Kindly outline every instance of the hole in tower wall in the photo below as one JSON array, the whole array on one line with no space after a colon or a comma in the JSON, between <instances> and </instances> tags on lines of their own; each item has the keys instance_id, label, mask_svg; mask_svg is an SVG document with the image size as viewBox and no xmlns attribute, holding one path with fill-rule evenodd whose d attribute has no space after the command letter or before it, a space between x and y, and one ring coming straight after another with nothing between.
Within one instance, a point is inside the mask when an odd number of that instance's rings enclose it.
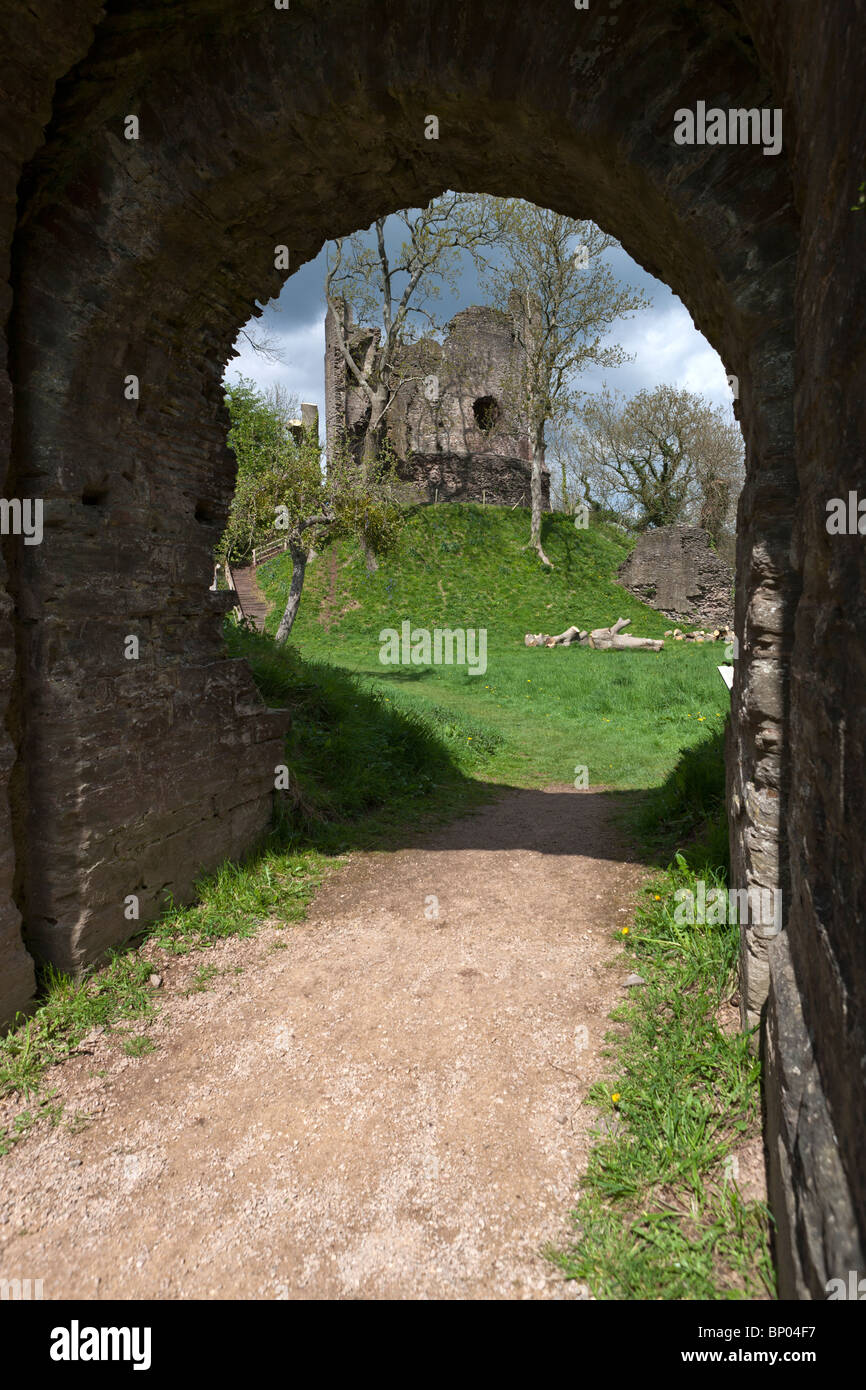
<instances>
[{"instance_id":1,"label":"hole in tower wall","mask_svg":"<svg viewBox=\"0 0 866 1390\"><path fill-rule=\"evenodd\" d=\"M501 410L498 402L494 396L485 396L476 399L473 405L473 413L477 424L482 433L489 434L500 420Z\"/></svg>"},{"instance_id":2,"label":"hole in tower wall","mask_svg":"<svg viewBox=\"0 0 866 1390\"><path fill-rule=\"evenodd\" d=\"M86 506L98 506L103 505L108 496L108 488L92 486L84 488L81 495L82 504Z\"/></svg>"}]
</instances>

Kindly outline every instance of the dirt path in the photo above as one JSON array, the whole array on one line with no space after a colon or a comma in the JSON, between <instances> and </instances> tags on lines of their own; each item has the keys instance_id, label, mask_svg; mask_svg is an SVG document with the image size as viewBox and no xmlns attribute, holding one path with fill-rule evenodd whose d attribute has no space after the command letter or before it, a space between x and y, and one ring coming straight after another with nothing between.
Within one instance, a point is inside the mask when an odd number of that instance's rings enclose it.
<instances>
[{"instance_id":1,"label":"dirt path","mask_svg":"<svg viewBox=\"0 0 866 1390\"><path fill-rule=\"evenodd\" d=\"M100 1037L54 1074L67 1110L92 1117L77 1133L67 1123L28 1139L0 1161L0 1277L43 1279L45 1297L248 1298L560 1298L580 1296L539 1254L545 1242L563 1239L574 1185L583 1165L594 1113L580 1104L602 1069L603 1034L629 968L610 936L628 917L641 870L617 844L600 794L553 788L515 793L394 853L358 854L323 887L306 923L175 960L164 972L152 1055L127 1059L112 1034ZM187 992L203 962L223 971L203 994Z\"/></svg>"},{"instance_id":2,"label":"dirt path","mask_svg":"<svg viewBox=\"0 0 866 1390\"><path fill-rule=\"evenodd\" d=\"M328 566L329 584L327 593L323 598L320 605L319 621L326 632L330 632L331 627L337 605L338 577L338 567L337 552L335 547L331 547Z\"/></svg>"}]
</instances>

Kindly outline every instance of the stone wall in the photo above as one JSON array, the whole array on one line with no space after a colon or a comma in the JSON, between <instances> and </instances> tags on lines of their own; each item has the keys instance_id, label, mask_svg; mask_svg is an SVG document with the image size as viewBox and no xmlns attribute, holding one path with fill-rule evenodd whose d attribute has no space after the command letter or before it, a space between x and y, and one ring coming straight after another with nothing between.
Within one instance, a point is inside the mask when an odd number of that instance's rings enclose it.
<instances>
[{"instance_id":1,"label":"stone wall","mask_svg":"<svg viewBox=\"0 0 866 1390\"><path fill-rule=\"evenodd\" d=\"M524 324L519 295L512 294L507 312L489 306L472 306L456 315L448 325L443 342L428 337L406 347L396 358L396 371L404 381L388 411L388 434L398 460L399 478L413 485L424 501L474 501L492 504L529 504L531 456L526 419L517 405L525 360L521 339ZM329 450L335 448L339 438L356 439L369 413L365 394L353 380L336 342L337 326L330 308L326 317L326 413ZM379 340L379 330L352 325L350 311L342 310L354 360L360 363ZM549 507L549 471L543 468L543 506Z\"/></svg>"},{"instance_id":2,"label":"stone wall","mask_svg":"<svg viewBox=\"0 0 866 1390\"><path fill-rule=\"evenodd\" d=\"M862 848L863 806L866 798L866 542L862 536L827 533L828 502L854 492L866 496L866 396L863 389L862 325L866 319L866 282L863 275L866 212L851 212L866 171L866 107L862 100L866 11L851 2L815 9L801 0L785 9L783 23L765 3L753 28L757 51L776 74L777 89L790 117L787 139L797 210L803 225L795 295L798 349L794 400L798 499L790 553L798 576L794 601L784 612L765 605L767 620L785 634L791 678L784 722L782 797L787 929L771 944L766 1042L770 1189L777 1222L781 1296L823 1298L828 1279L866 1274L866 1036L866 863ZM751 528L760 536L765 519L755 508ZM740 606L748 622L757 602L744 598Z\"/></svg>"},{"instance_id":3,"label":"stone wall","mask_svg":"<svg viewBox=\"0 0 866 1390\"><path fill-rule=\"evenodd\" d=\"M735 623L739 644L727 751L733 883L784 889L783 935L743 929L742 994L746 1022L766 1017L768 1138L782 1293L820 1298L827 1278L866 1268L866 1175L863 1168L866 1079L866 866L859 841L866 782L866 579L862 538L826 534L826 500L863 486L866 395L862 389L864 214L850 212L866 167L866 106L861 102L866 15L852 0L650 0L638 7L597 0L585 12L552 0L503 12L492 0L413 0L379 9L357 0L296 0L282 12L269 0L168 0L163 4L6 0L0 145L3 328L10 348L0 386L7 491L45 499L46 537L38 548L7 539L8 596L0 611L7 809L14 855L0 863L0 939L11 970L1 994L4 1014L27 1003L32 977L15 928L20 913L33 949L74 967L128 933L121 896L141 890L144 921L168 887L186 892L197 869L242 850L265 825L281 738L242 664L225 660L217 604L208 595L212 548L232 487L219 378L239 325L282 284L275 248L288 246L293 269L316 255L324 241L451 188L492 189L597 221L679 296L738 382L748 475L739 506ZM784 150L772 158L755 146L675 145L674 111L698 103L784 109ZM141 639L139 666L122 656L127 635ZM425 139L425 117L438 114L439 140ZM125 138L128 114L141 118L140 139ZM130 372L142 383L137 401L123 395Z\"/></svg>"},{"instance_id":4,"label":"stone wall","mask_svg":"<svg viewBox=\"0 0 866 1390\"><path fill-rule=\"evenodd\" d=\"M634 549L618 569L619 580L630 592L668 617L685 622L730 626L733 618L733 572L715 552L706 533L698 527L670 526L646 532L638 540Z\"/></svg>"},{"instance_id":5,"label":"stone wall","mask_svg":"<svg viewBox=\"0 0 866 1390\"><path fill-rule=\"evenodd\" d=\"M13 497L19 492L12 452L13 401L8 358L8 327L13 309L12 248L18 214L18 186L22 168L40 146L50 116L55 82L86 53L102 10L99 0L82 0L73 10L57 1L37 6L22 3L8 5L4 14L4 41L0 55L0 89L3 93L4 111L0 121L0 469L3 497ZM4 538L0 550L0 729L0 1029L30 1003L35 985L33 960L24 947L21 931L21 874L15 851L21 849L20 816L12 814L14 800L19 808L23 789L20 769L15 770L22 729L23 712L17 670L15 607L10 584L10 569L14 575L19 549L14 538Z\"/></svg>"},{"instance_id":6,"label":"stone wall","mask_svg":"<svg viewBox=\"0 0 866 1390\"><path fill-rule=\"evenodd\" d=\"M225 448L218 372L191 367L187 352L188 326L170 314L180 268L166 265L161 276L168 293L147 334L138 331L148 278L133 273L121 291L110 268L126 247L147 247L145 192L136 210L120 208L112 195L112 167L124 185L147 163L123 137L123 121L102 111L95 136L57 171L43 149L18 191L28 202L26 231L17 226L12 276L16 292L10 360L14 385L13 484L21 496L43 499L46 532L40 546L16 545L9 588L18 626L12 708L17 757L10 781L16 855L14 892L30 954L73 972L101 956L174 901L188 900L197 876L252 848L271 823L275 764L282 759L286 714L265 710L245 663L227 658L220 633L228 596L209 592L213 548L224 524L234 480L234 459ZM17 77L41 78L43 124L75 90L53 84L85 51L95 32L80 25L81 52L63 51L59 40L73 37L67 6L42 4L38 22L24 24L31 6L20 5L22 53L10 64ZM3 1018L32 993L32 965L17 933L14 948L4 942ZM207 441L190 445L183 422L204 410L221 425ZM37 191L41 179L58 180L67 190L58 205ZM40 98L24 83L22 118ZM138 399L124 394L129 372L138 377ZM54 47L62 64L52 72L44 54ZM95 82L87 101L103 95Z\"/></svg>"},{"instance_id":7,"label":"stone wall","mask_svg":"<svg viewBox=\"0 0 866 1390\"><path fill-rule=\"evenodd\" d=\"M429 502L477 502L489 505L530 506L530 480L527 466L521 460L492 452L471 454L438 452L433 454L413 453L398 466L399 477L415 487L419 499ZM545 469L542 476L542 505L545 510L549 508L549 472Z\"/></svg>"}]
</instances>

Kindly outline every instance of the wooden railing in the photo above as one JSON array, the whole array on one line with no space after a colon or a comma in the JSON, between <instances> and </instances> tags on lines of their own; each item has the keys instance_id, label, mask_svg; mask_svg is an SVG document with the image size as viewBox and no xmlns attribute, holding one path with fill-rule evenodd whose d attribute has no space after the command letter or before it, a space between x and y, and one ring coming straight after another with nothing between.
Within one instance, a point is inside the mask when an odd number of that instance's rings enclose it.
<instances>
[{"instance_id":1,"label":"wooden railing","mask_svg":"<svg viewBox=\"0 0 866 1390\"><path fill-rule=\"evenodd\" d=\"M274 556L287 550L288 546L288 539L271 541L264 546L253 549L253 566L263 563Z\"/></svg>"},{"instance_id":2,"label":"wooden railing","mask_svg":"<svg viewBox=\"0 0 866 1390\"><path fill-rule=\"evenodd\" d=\"M224 574L229 589L237 595L237 591L231 566L227 558L224 562ZM237 602L232 610L239 622L244 616L240 602Z\"/></svg>"}]
</instances>

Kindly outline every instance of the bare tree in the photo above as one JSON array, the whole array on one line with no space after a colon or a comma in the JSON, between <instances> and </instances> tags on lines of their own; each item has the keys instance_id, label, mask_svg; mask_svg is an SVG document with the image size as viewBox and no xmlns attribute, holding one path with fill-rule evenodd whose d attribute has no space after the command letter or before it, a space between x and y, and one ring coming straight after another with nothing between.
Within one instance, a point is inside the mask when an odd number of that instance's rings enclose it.
<instances>
[{"instance_id":1,"label":"bare tree","mask_svg":"<svg viewBox=\"0 0 866 1390\"><path fill-rule=\"evenodd\" d=\"M298 393L289 391L281 382L276 382L267 387L263 393L264 399L273 412L285 425L294 424L299 420L301 407Z\"/></svg>"},{"instance_id":2,"label":"bare tree","mask_svg":"<svg viewBox=\"0 0 866 1390\"><path fill-rule=\"evenodd\" d=\"M387 423L385 417L400 388L408 382L422 380L427 373L416 355L411 368L401 360L401 350L421 336L438 332L441 327L431 308L445 286L454 290L465 252L484 265L484 251L500 239L508 209L478 196L448 192L420 210L403 210L391 216L408 234L395 257L390 254L385 240L390 217L377 218L368 232L336 240L329 249L325 288L327 301L337 325L339 350L349 373L367 400L362 455L364 463L378 455ZM350 305L357 322L372 325L376 331L354 343L343 305Z\"/></svg>"},{"instance_id":3,"label":"bare tree","mask_svg":"<svg viewBox=\"0 0 866 1390\"><path fill-rule=\"evenodd\" d=\"M577 415L574 410L551 421L545 436L545 455L550 471L551 501L554 509L573 514L582 505L592 512L613 509L613 489L605 479L597 475L590 480L582 465L579 440L580 429Z\"/></svg>"},{"instance_id":4,"label":"bare tree","mask_svg":"<svg viewBox=\"0 0 866 1390\"><path fill-rule=\"evenodd\" d=\"M701 497L697 523L708 533L714 544L718 545L724 535L735 531L736 505L745 479L743 438L738 424L729 412L720 407L714 410L707 408L699 412L693 449L698 483Z\"/></svg>"},{"instance_id":5,"label":"bare tree","mask_svg":"<svg viewBox=\"0 0 866 1390\"><path fill-rule=\"evenodd\" d=\"M617 242L589 221L578 221L521 201L484 198L485 205L497 209L505 255L500 263L486 268L485 287L496 303L510 302L515 290L524 306L517 330L526 355L523 381L513 384L528 422L532 462L530 543L545 565L551 564L541 544L542 481L545 458L545 430L571 412L578 394L574 379L589 365L617 366L629 359L621 347L605 341L614 322L650 304L643 292L618 280L602 258Z\"/></svg>"},{"instance_id":6,"label":"bare tree","mask_svg":"<svg viewBox=\"0 0 866 1390\"><path fill-rule=\"evenodd\" d=\"M260 327L252 327L252 322L239 331L238 340L243 339L258 357L269 363L285 365L287 360L283 351L279 346L278 341L271 333Z\"/></svg>"}]
</instances>

